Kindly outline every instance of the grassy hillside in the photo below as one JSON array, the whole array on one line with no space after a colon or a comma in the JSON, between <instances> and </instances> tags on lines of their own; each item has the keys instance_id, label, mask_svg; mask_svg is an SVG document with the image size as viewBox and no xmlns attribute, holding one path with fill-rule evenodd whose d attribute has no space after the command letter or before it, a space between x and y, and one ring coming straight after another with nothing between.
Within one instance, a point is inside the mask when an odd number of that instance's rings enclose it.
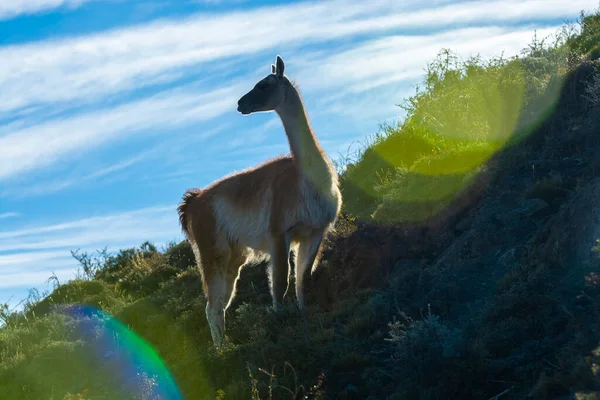
<instances>
[{"instance_id":1,"label":"grassy hillside","mask_svg":"<svg viewBox=\"0 0 600 400\"><path fill-rule=\"evenodd\" d=\"M153 399L314 399L594 399L600 396L600 235L600 14L583 16L575 32L566 28L555 43L535 39L521 57L461 60L446 50L430 64L421 88L402 105L408 113L401 125L385 127L347 166L341 177L345 205L335 234L327 240L323 261L308 285L309 312L303 320L289 297L284 311L272 311L264 264L243 269L236 300L228 312L226 344L219 354L213 347L205 317L201 283L189 246L184 242L159 250L149 243L113 254L74 254L83 267L80 278L64 283L54 280L55 289L47 296L31 296L22 313L0 308L0 392L3 399L79 399L122 398Z\"/></svg>"}]
</instances>

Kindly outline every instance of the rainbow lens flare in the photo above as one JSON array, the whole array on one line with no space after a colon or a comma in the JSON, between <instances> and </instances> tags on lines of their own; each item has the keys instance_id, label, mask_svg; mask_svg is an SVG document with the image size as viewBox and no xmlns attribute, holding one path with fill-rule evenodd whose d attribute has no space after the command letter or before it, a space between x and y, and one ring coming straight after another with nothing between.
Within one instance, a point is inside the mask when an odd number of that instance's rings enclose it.
<instances>
[{"instance_id":1,"label":"rainbow lens flare","mask_svg":"<svg viewBox=\"0 0 600 400\"><path fill-rule=\"evenodd\" d=\"M173 377L164 362L150 344L115 318L95 307L84 305L67 305L60 307L62 312L72 317L77 322L75 332L79 337L87 342L92 348L98 367L108 371L114 377L115 387L110 389L119 391L131 398L170 400L178 400L183 398Z\"/></svg>"}]
</instances>

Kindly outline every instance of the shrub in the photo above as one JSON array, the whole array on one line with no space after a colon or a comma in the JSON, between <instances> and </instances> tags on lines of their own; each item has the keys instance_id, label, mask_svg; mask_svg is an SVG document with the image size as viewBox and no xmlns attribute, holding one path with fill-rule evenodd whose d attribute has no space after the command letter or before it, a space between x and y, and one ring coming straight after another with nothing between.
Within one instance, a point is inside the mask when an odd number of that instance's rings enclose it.
<instances>
[{"instance_id":1,"label":"shrub","mask_svg":"<svg viewBox=\"0 0 600 400\"><path fill-rule=\"evenodd\" d=\"M400 314L400 319L389 323L389 337L387 341L394 345L393 356L396 367L395 374L398 378L397 398L440 398L449 387L445 387L452 379L452 375L449 371L458 371L457 366L453 361L462 355L463 342L461 330L452 329L442 322L438 316L434 315L430 313L422 320L414 320L404 314Z\"/></svg>"},{"instance_id":2,"label":"shrub","mask_svg":"<svg viewBox=\"0 0 600 400\"><path fill-rule=\"evenodd\" d=\"M101 281L95 280L91 281L76 279L59 286L49 295L30 307L26 314L29 317L45 315L51 311L54 306L74 303L93 306L114 311L122 307L124 303L108 285Z\"/></svg>"},{"instance_id":3,"label":"shrub","mask_svg":"<svg viewBox=\"0 0 600 400\"><path fill-rule=\"evenodd\" d=\"M505 58L499 56L486 61L476 56L463 61L449 50L442 50L434 61L428 65L423 85L400 106L407 113L403 122L395 126L387 125L359 152L342 173L341 180L345 211L365 220L373 218L378 222L399 222L425 219L442 210L481 169L484 164L499 150L514 143L530 132L556 104L565 77L569 69L569 54L587 52L598 43L598 15L584 17L581 24L583 35L577 35L567 29L559 33L553 42L535 37L521 57ZM420 185L431 189L414 204L403 198ZM430 193L436 186L445 189L438 193ZM594 85L589 91L591 97L598 91ZM411 190L399 189L404 186L413 186Z\"/></svg>"},{"instance_id":4,"label":"shrub","mask_svg":"<svg viewBox=\"0 0 600 400\"><path fill-rule=\"evenodd\" d=\"M461 355L461 329L451 329L442 322L438 316L432 314L430 309L428 315L422 320L414 320L401 312L399 321L395 319L388 324L390 338L384 339L395 344L396 348L395 354L399 359L406 360L411 360L419 359L425 361L425 359L436 359L457 357ZM422 367L426 365L419 365Z\"/></svg>"}]
</instances>

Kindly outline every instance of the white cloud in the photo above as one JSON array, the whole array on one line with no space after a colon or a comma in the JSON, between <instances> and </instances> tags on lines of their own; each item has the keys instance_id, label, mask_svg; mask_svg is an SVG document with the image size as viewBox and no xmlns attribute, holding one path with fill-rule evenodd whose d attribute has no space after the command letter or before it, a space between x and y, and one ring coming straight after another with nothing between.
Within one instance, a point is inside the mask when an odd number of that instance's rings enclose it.
<instances>
[{"instance_id":1,"label":"white cloud","mask_svg":"<svg viewBox=\"0 0 600 400\"><path fill-rule=\"evenodd\" d=\"M58 8L75 8L91 0L5 0L0 3L0 20L10 19L23 14L34 14Z\"/></svg>"},{"instance_id":2,"label":"white cloud","mask_svg":"<svg viewBox=\"0 0 600 400\"><path fill-rule=\"evenodd\" d=\"M12 218L20 216L20 213L14 212L3 212L5 213L0 213L0 220L3 219Z\"/></svg>"},{"instance_id":3,"label":"white cloud","mask_svg":"<svg viewBox=\"0 0 600 400\"><path fill-rule=\"evenodd\" d=\"M41 226L24 228L16 230L6 231L0 231L0 239L12 239L25 236L31 237L35 235L60 232L79 229L89 230L93 230L99 227L106 227L106 225L114 222L125 223L134 222L139 220L145 220L148 215L160 214L170 210L174 212L176 206L155 206L131 211L123 212L114 215L96 216L73 221Z\"/></svg>"},{"instance_id":4,"label":"white cloud","mask_svg":"<svg viewBox=\"0 0 600 400\"><path fill-rule=\"evenodd\" d=\"M312 66L301 72L299 79L301 88L305 87L312 90L326 86L332 90L331 98L336 99L346 94L360 92L401 81L413 82L423 75L425 67L437 54L443 48L449 48L464 57L478 54L486 58L505 52L505 55L517 55L533 37L533 29L527 28L515 29L493 26L452 30L430 35L394 35L363 42L348 50L320 59L318 72ZM543 37L555 33L559 26L538 28L538 36Z\"/></svg>"},{"instance_id":5,"label":"white cloud","mask_svg":"<svg viewBox=\"0 0 600 400\"><path fill-rule=\"evenodd\" d=\"M247 89L243 84L206 93L190 90L175 90L113 108L93 112L64 119L53 120L37 126L22 128L0 138L0 180L25 172L52 164L62 156L79 151L147 129L164 128L195 121L215 117L229 108L233 110L237 97ZM368 56L377 64L383 53L393 48L389 45L382 48L378 40L340 54L332 56L322 62L322 73L317 75L320 87L326 82L333 87L349 83L354 79L356 85L363 78L362 86L372 84L372 78L367 74L360 75L350 70L352 63L347 62L349 58ZM66 179L32 189L41 190L57 191L73 185L78 180ZM27 195L28 189L13 188L3 194L14 194ZM419 62L412 64L411 75L418 73ZM393 46L397 46L406 38L398 37L393 42ZM390 73L390 67L393 63L388 62L387 68L378 68L385 73ZM306 84L311 88L311 79L306 79ZM378 55L373 54L373 48L380 50ZM421 55L418 59L423 60L428 55ZM306 76L311 72L307 69ZM428 41L435 42L435 38Z\"/></svg>"},{"instance_id":6,"label":"white cloud","mask_svg":"<svg viewBox=\"0 0 600 400\"><path fill-rule=\"evenodd\" d=\"M232 81L221 74L228 68L240 68L234 61L260 51L286 45L290 54L288 71L311 96L319 93L320 105L337 114L363 112L365 118L381 118L393 112L392 107L367 106L355 94L384 85L397 85L398 92L406 93L408 83L422 74L425 64L443 47L450 47L462 53L481 53L485 55L504 50L515 52L531 40L532 29L510 30L494 26L451 30L429 35L394 35L345 45L343 49L300 56L294 44L316 43L357 34L372 33L388 29L439 29L458 24L484 24L561 16L580 8L591 8L592 0L573 0L567 4L561 0L516 0L443 4L439 8L410 9L414 4L403 4L382 0L366 3L353 0L337 0L323 3L307 2L219 14L199 14L180 20L162 20L142 25L81 37L44 41L0 48L0 86L0 113L23 108L33 109L40 104L65 103L58 108L97 97L185 76L193 65L196 71L213 71L203 79L213 81L212 85L226 88L209 92L189 89L167 92L112 108L51 120L32 126L21 121L0 127L0 182L51 165L60 159L140 132L167 128L216 117L229 110L234 110L237 98L248 89L248 84L230 86ZM65 180L52 183L54 192L70 186L74 183Z\"/></svg>"},{"instance_id":7,"label":"white cloud","mask_svg":"<svg viewBox=\"0 0 600 400\"><path fill-rule=\"evenodd\" d=\"M18 174L49 165L76 152L84 151L93 147L97 147L109 141L118 140L139 132L170 128L215 117L230 109L235 110L235 103L241 92L239 86L235 85L212 91L192 90L173 90L127 104L62 119L51 120L43 124L25 128L0 137L0 180L12 177Z\"/></svg>"},{"instance_id":8,"label":"white cloud","mask_svg":"<svg viewBox=\"0 0 600 400\"><path fill-rule=\"evenodd\" d=\"M122 171L144 160L151 153L147 151L108 166L87 174L69 178L47 182L13 187L0 192L0 197L24 198L25 197L41 195L41 194L48 195L75 186L79 186L85 183L93 182L100 178Z\"/></svg>"},{"instance_id":9,"label":"white cloud","mask_svg":"<svg viewBox=\"0 0 600 400\"><path fill-rule=\"evenodd\" d=\"M22 272L7 274L0 274L2 278L0 281L0 288L29 287L40 287L48 281L52 273L51 271L39 271L35 272ZM77 268L69 268L67 269L61 269L53 271L57 278L62 282L74 278Z\"/></svg>"},{"instance_id":10,"label":"white cloud","mask_svg":"<svg viewBox=\"0 0 600 400\"><path fill-rule=\"evenodd\" d=\"M254 128L246 129L236 133L235 137L231 140L221 145L214 146L212 150L220 151L225 150L229 150L241 147L245 148L264 142L268 137L267 133L273 130L274 128L282 126L279 117L271 113L268 121Z\"/></svg>"},{"instance_id":11,"label":"white cloud","mask_svg":"<svg viewBox=\"0 0 600 400\"><path fill-rule=\"evenodd\" d=\"M8 266L15 265L21 265L25 263L29 263L43 261L47 261L52 260L58 258L64 258L64 252L48 251L50 252L23 253L11 254L0 255L0 268L3 269Z\"/></svg>"},{"instance_id":12,"label":"white cloud","mask_svg":"<svg viewBox=\"0 0 600 400\"><path fill-rule=\"evenodd\" d=\"M201 64L237 56L248 56L264 50L275 49L285 46L287 52L292 52L296 45L334 40L352 35L373 33L391 29L439 29L458 24L472 24L483 25L502 22L514 23L535 18L550 18L561 17L595 5L593 0L504 0L468 2L427 9L409 10L410 3L403 4L387 1L335 0L321 3L306 2L218 14L199 14L180 20L161 20L146 24L80 37L46 41L0 48L0 84L3 89L0 95L0 111L7 112L36 105L89 99L151 84L159 80L165 82L180 77L187 68L194 67L194 72L202 72L210 66Z\"/></svg>"},{"instance_id":13,"label":"white cloud","mask_svg":"<svg viewBox=\"0 0 600 400\"><path fill-rule=\"evenodd\" d=\"M62 249L56 252L45 253L38 259L43 260L53 257L65 256L69 254L65 249L87 248L97 246L95 250L107 246L122 246L124 242L131 246L140 244L150 237L158 237L166 241L179 237L179 229L177 225L177 216L175 212L175 205L167 212L156 213L150 214L156 219L146 222L142 222L137 219L133 219L129 221L114 220L110 221L101 221L94 227L79 229L72 229L53 235L37 235L33 237L6 240L0 247L0 252L7 251ZM36 258L26 261L35 261L40 253L34 252L29 252L16 255L0 255L0 264L16 264L16 257L32 257ZM173 228L164 231L165 227Z\"/></svg>"},{"instance_id":14,"label":"white cloud","mask_svg":"<svg viewBox=\"0 0 600 400\"><path fill-rule=\"evenodd\" d=\"M78 250L91 252L107 247L109 251L115 251L124 247L137 246L150 238L158 245L163 245L172 240L182 240L176 212L176 205L145 208L138 210L82 219L63 223L39 226L9 231L0 231L0 282L3 282L2 286L23 286L25 282L12 279L17 273L25 271L32 277L43 280L25 283L40 285L48 278L51 269L75 270L79 264L70 254L70 250Z\"/></svg>"}]
</instances>

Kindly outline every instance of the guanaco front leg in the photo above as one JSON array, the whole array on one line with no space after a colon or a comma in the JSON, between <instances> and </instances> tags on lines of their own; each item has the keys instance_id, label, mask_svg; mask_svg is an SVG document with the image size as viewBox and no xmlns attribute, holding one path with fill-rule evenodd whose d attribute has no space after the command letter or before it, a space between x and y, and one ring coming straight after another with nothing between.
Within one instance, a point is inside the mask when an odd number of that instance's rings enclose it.
<instances>
[{"instance_id":1,"label":"guanaco front leg","mask_svg":"<svg viewBox=\"0 0 600 400\"><path fill-rule=\"evenodd\" d=\"M298 255L296 261L296 294L298 305L301 311L303 311L305 307L304 290L304 281L309 270L312 270L314 264L318 262L317 258L323 239L323 232L317 232L301 241L298 248Z\"/></svg>"},{"instance_id":2,"label":"guanaco front leg","mask_svg":"<svg viewBox=\"0 0 600 400\"><path fill-rule=\"evenodd\" d=\"M287 285L287 278L289 270L289 259L290 239L287 234L280 234L273 238L271 253L271 291L273 299L273 306L277 309L281 307L286 289Z\"/></svg>"}]
</instances>

